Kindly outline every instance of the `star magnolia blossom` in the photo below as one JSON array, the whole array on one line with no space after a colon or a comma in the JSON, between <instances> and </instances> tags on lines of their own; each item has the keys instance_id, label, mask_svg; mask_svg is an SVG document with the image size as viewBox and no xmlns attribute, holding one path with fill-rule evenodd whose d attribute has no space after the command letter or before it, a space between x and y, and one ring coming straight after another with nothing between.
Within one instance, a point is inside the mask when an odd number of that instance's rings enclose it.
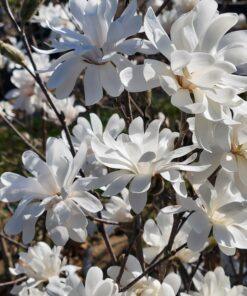
<instances>
[{"instance_id":1,"label":"star magnolia blossom","mask_svg":"<svg viewBox=\"0 0 247 296\"><path fill-rule=\"evenodd\" d=\"M96 137L102 140L104 133L108 133L115 139L123 130L125 126L125 122L124 119L120 118L118 114L113 114L109 119L104 129L102 122L99 117L95 113L90 113L90 121L83 117L79 117L77 121L77 125L73 129L72 134L72 141L75 149L78 149L82 143L86 143L87 147L87 155L86 160L83 166L84 171L86 176L94 176L94 177L106 174L107 172L105 166L98 162L96 159L93 151L91 145L92 138ZM63 138L66 142L66 137L64 134Z\"/></svg>"},{"instance_id":2,"label":"star magnolia blossom","mask_svg":"<svg viewBox=\"0 0 247 296\"><path fill-rule=\"evenodd\" d=\"M181 293L181 296L226 296L224 295L231 296L246 296L247 294L247 288L243 286L239 285L240 286L235 286L231 288L230 278L226 276L223 268L222 267L218 267L213 271L211 271L207 272L201 283L199 283L199 287L198 292L193 292L192 290L189 294L183 293Z\"/></svg>"},{"instance_id":3,"label":"star magnolia blossom","mask_svg":"<svg viewBox=\"0 0 247 296\"><path fill-rule=\"evenodd\" d=\"M79 105L74 105L75 101L75 98L76 97L72 96L68 98L63 100L57 100L53 97L53 102L59 112L63 112L64 116L64 119L67 125L69 125L73 123L77 118L80 113L84 113L86 110L83 106ZM51 109L47 104L44 109L47 115L47 120L52 121L59 125L61 124L56 115L53 109Z\"/></svg>"},{"instance_id":4,"label":"star magnolia blossom","mask_svg":"<svg viewBox=\"0 0 247 296\"><path fill-rule=\"evenodd\" d=\"M50 3L46 6L47 5L41 5L38 10L38 14L33 17L32 21L40 23L41 26L45 28L49 28L48 23L52 26L57 27L61 27L68 28L73 30L75 27L74 25L69 18L69 13L67 5L63 8L61 5L57 4Z\"/></svg>"},{"instance_id":5,"label":"star magnolia blossom","mask_svg":"<svg viewBox=\"0 0 247 296\"><path fill-rule=\"evenodd\" d=\"M102 270L97 267L91 267L88 271L86 276L85 285L84 285L79 277L75 273L71 273L66 279L59 278L51 283L51 285L48 285L47 289L52 295L57 296L114 296L118 296L122 295L118 293L118 287L116 283L112 279L108 278L104 279Z\"/></svg>"},{"instance_id":6,"label":"star magnolia blossom","mask_svg":"<svg viewBox=\"0 0 247 296\"><path fill-rule=\"evenodd\" d=\"M152 219L148 219L144 225L144 229L143 238L145 243L150 246L143 249L144 257L145 260L149 265L153 259L164 250L168 243L172 229L173 223L173 215L164 213L163 214L162 209L157 216L156 221ZM174 250L186 243L188 238L188 235L191 230L190 226L188 224L184 224L176 236L173 245L172 249ZM199 254L192 251L186 248L179 251L176 255L176 257L185 263L191 263L198 260Z\"/></svg>"},{"instance_id":7,"label":"star magnolia blossom","mask_svg":"<svg viewBox=\"0 0 247 296\"><path fill-rule=\"evenodd\" d=\"M15 113L13 111L13 107L10 103L5 101L1 101L0 104L0 115L3 116L12 121L15 116Z\"/></svg>"},{"instance_id":8,"label":"star magnolia blossom","mask_svg":"<svg viewBox=\"0 0 247 296\"><path fill-rule=\"evenodd\" d=\"M191 171L200 171L208 167L206 166L188 165L196 159L196 153L191 156L182 162L176 162L174 159L184 156L193 151L195 147L193 145L176 149L174 147L174 141L178 134L172 132L168 129L159 130L163 120L155 120L150 123L145 132L142 118L138 117L132 121L129 127L129 134L120 134L115 140L109 133L105 132L102 140L96 137L92 138L92 148L95 154L96 159L104 165L117 171L110 173L105 176L100 177L91 182L92 188L99 188L108 184L108 186L104 193L105 197L115 195L120 192L130 183L129 188L130 193L129 197L131 206L136 213L140 213L146 205L147 197L147 192L151 185L151 179L156 175L160 175L165 179L171 182L175 190L181 194L186 196L186 192L183 179L178 170Z\"/></svg>"},{"instance_id":9,"label":"star magnolia blossom","mask_svg":"<svg viewBox=\"0 0 247 296\"><path fill-rule=\"evenodd\" d=\"M189 234L188 241L188 248L194 251L202 251L210 233L212 231L213 236L222 252L227 255L231 255L235 254L236 248L245 249L247 241L247 234L246 230L247 224L247 209L245 200L241 194L233 185L229 177L222 171L218 174L214 188L208 181L207 181L197 189L198 198L195 201L190 198L179 198L178 203L181 206L169 207L172 209L177 209L177 211L193 211L185 223L188 223L192 229Z\"/></svg>"},{"instance_id":10,"label":"star magnolia blossom","mask_svg":"<svg viewBox=\"0 0 247 296\"><path fill-rule=\"evenodd\" d=\"M118 0L102 0L98 1L90 0L86 1L76 0L69 0L69 7L71 12L84 34L64 28L61 29L52 27L53 32L60 34L63 40L58 41L53 39L52 46L54 48L46 53L67 52L54 62L49 71L54 71L48 82L48 87L55 90L56 97L61 99L70 95L81 72L85 69L84 82L85 100L87 105L91 105L97 103L103 96L103 89L111 96L116 97L120 95L124 89L119 77L119 71L131 64L122 54L133 54L138 51L146 53L152 53L156 51L149 41L136 38L125 40L129 37L138 33L141 28L142 22L142 18L136 14L137 5L136 0L132 0L121 16L115 20L114 19L118 4Z\"/></svg>"},{"instance_id":11,"label":"star magnolia blossom","mask_svg":"<svg viewBox=\"0 0 247 296\"><path fill-rule=\"evenodd\" d=\"M207 142L207 146L209 151L203 150L200 156L200 164L207 163L212 165L205 172L193 175L191 179L193 183L199 183L207 178L220 166L230 174L232 174L235 181L235 184L243 194L247 194L247 144L247 114L246 110L247 104L245 104L241 107L233 109L234 114L233 119L237 122L233 125L225 125L221 123L217 123L211 124L210 128L207 133L208 137L203 139L203 143ZM193 123L190 119L190 125L193 131ZM201 139L199 139L198 143L202 143ZM196 135L196 141L198 138L197 133Z\"/></svg>"},{"instance_id":12,"label":"star magnolia blossom","mask_svg":"<svg viewBox=\"0 0 247 296\"><path fill-rule=\"evenodd\" d=\"M5 98L10 100L15 99L13 106L14 109L19 110L23 110L29 115L33 114L36 110L41 109L43 105L43 101L46 101L45 97L39 86L38 86L33 77L29 74L27 70L23 69L15 69L12 74L11 81L16 87L16 88L9 91L5 96ZM32 54L34 61L38 68L42 66L49 67L50 63L49 62L49 58L45 55ZM47 75L42 73L42 80L46 80ZM30 62L27 62L27 67L31 68Z\"/></svg>"},{"instance_id":13,"label":"star magnolia blossom","mask_svg":"<svg viewBox=\"0 0 247 296\"><path fill-rule=\"evenodd\" d=\"M161 284L157 279L150 277L145 276L141 279L127 291L122 293L121 295L124 296L175 296L178 292L181 284L181 280L179 276L174 273L169 273L165 278ZM127 285L136 278L143 273L142 267L137 259L133 256L129 254L126 264L120 283L121 288ZM112 266L107 271L109 276L115 280L120 272L120 267L116 266Z\"/></svg>"},{"instance_id":14,"label":"star magnolia blossom","mask_svg":"<svg viewBox=\"0 0 247 296\"><path fill-rule=\"evenodd\" d=\"M46 243L42 242L38 242L34 247L29 247L27 253L19 253L19 262L15 266L15 268L10 268L11 273L16 276L17 275L27 275L27 281L20 285L15 285L11 292L11 293L15 295L22 295L22 293L26 292L26 295L35 295L36 291L38 296L40 291L32 288L42 285L45 285L56 278L59 278L60 273L72 268L75 270L80 269L75 266L66 265L66 258L61 259L60 257L61 247L54 247L52 250Z\"/></svg>"},{"instance_id":15,"label":"star magnolia blossom","mask_svg":"<svg viewBox=\"0 0 247 296\"><path fill-rule=\"evenodd\" d=\"M85 211L95 213L103 209L99 200L94 196L87 192L85 181L81 178L75 179L85 160L86 150L85 146L82 145L75 157L73 158L69 149L61 139L49 138L47 142L46 155L46 162L40 159L34 152L30 151L24 152L22 159L24 166L34 177L25 177L12 173L5 173L1 176L1 180L5 187L0 190L0 197L3 202L20 202L13 216L7 223L5 227L5 232L10 235L15 235L21 232L24 243L28 243L33 239L35 232L35 225L38 218L46 211L46 227L51 238L57 245L64 245L70 238L75 241L80 242L84 241L87 235L87 220L85 215Z\"/></svg>"},{"instance_id":16,"label":"star magnolia blossom","mask_svg":"<svg viewBox=\"0 0 247 296\"><path fill-rule=\"evenodd\" d=\"M127 189L125 188L121 193L122 198L117 196L113 196L109 199L111 200L105 204L105 211L102 211L102 217L109 220L113 221L122 222L129 222L133 220L133 216L130 212L131 210L131 206L129 202L129 193Z\"/></svg>"},{"instance_id":17,"label":"star magnolia blossom","mask_svg":"<svg viewBox=\"0 0 247 296\"><path fill-rule=\"evenodd\" d=\"M237 15L229 13L218 15L216 2L212 0L201 0L191 12L183 15L172 25L171 32L171 40L162 27L151 8L148 9L144 22L144 26L146 34L155 47L170 61L170 66L157 60L145 60L144 65L124 69L120 75L123 83L129 91L142 91L154 87L161 86L171 97L171 103L186 113L196 114L199 121L201 117L214 121L228 120L231 116L230 108L237 106L243 102L239 95L247 90L247 77L234 75L237 69L236 66L246 63L247 59L246 52L246 32L237 32L225 34L237 21ZM140 74L143 70L144 76ZM135 72L140 73L137 76Z\"/></svg>"}]
</instances>

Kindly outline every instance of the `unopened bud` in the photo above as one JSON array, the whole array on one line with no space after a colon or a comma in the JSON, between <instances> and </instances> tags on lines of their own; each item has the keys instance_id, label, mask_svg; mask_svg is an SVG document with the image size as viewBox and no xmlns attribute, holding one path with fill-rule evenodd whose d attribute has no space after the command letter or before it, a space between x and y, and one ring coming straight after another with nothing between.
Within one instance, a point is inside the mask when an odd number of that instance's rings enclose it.
<instances>
[{"instance_id":1,"label":"unopened bud","mask_svg":"<svg viewBox=\"0 0 247 296\"><path fill-rule=\"evenodd\" d=\"M21 51L15 47L10 44L6 43L2 41L0 41L0 52L1 54L9 59L15 63L23 66L24 64L25 66L25 57Z\"/></svg>"},{"instance_id":2,"label":"unopened bud","mask_svg":"<svg viewBox=\"0 0 247 296\"><path fill-rule=\"evenodd\" d=\"M21 8L20 15L22 23L24 24L29 21L36 12L38 8L42 3L45 0L24 0Z\"/></svg>"}]
</instances>

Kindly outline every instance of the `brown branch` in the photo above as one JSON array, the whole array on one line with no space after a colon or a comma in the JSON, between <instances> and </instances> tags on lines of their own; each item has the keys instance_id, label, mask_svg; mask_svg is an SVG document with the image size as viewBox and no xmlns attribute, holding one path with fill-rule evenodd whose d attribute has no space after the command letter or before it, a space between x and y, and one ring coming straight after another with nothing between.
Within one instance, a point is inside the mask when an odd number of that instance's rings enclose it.
<instances>
[{"instance_id":1,"label":"brown branch","mask_svg":"<svg viewBox=\"0 0 247 296\"><path fill-rule=\"evenodd\" d=\"M144 264L143 250L142 245L142 237L139 235L142 231L142 219L141 214L139 214L135 216L135 234L137 238L136 239L136 249L137 257L139 260L141 266L143 271L145 269Z\"/></svg>"},{"instance_id":2,"label":"brown branch","mask_svg":"<svg viewBox=\"0 0 247 296\"><path fill-rule=\"evenodd\" d=\"M130 94L129 93L129 97L130 101L138 112L139 112L139 113L143 118L145 116L143 112L139 106L137 104Z\"/></svg>"},{"instance_id":3,"label":"brown branch","mask_svg":"<svg viewBox=\"0 0 247 296\"><path fill-rule=\"evenodd\" d=\"M98 227L98 229L102 236L105 243L107 249L110 255L112 260L115 265L117 264L117 259L112 248L111 244L109 240L108 234L106 233L105 226L104 224L99 224ZM98 216L100 220L101 218L101 214L99 211Z\"/></svg>"},{"instance_id":4,"label":"brown branch","mask_svg":"<svg viewBox=\"0 0 247 296\"><path fill-rule=\"evenodd\" d=\"M11 286L16 284L20 282L22 282L28 278L25 276L22 277L8 282L0 283L0 287Z\"/></svg>"},{"instance_id":5,"label":"brown branch","mask_svg":"<svg viewBox=\"0 0 247 296\"><path fill-rule=\"evenodd\" d=\"M8 250L8 246L7 246L5 238L1 237L0 238L0 246L2 254L2 256L4 264L5 271L8 276L12 279L12 275L9 270L9 267L13 267L13 263L11 255L9 251Z\"/></svg>"},{"instance_id":6,"label":"brown branch","mask_svg":"<svg viewBox=\"0 0 247 296\"><path fill-rule=\"evenodd\" d=\"M157 261L163 254L166 254L171 252L174 241L177 234L180 229L179 227L180 225L180 220L178 216L176 215L174 215L174 220L172 228L169 239L168 244L164 247L162 251L156 255L156 257L152 260L151 265Z\"/></svg>"},{"instance_id":7,"label":"brown branch","mask_svg":"<svg viewBox=\"0 0 247 296\"><path fill-rule=\"evenodd\" d=\"M196 266L192 269L192 271L190 275L190 279L189 279L187 287L187 291L189 291L193 282L193 278L197 271L199 267L203 260L203 253L201 253L199 258L198 259Z\"/></svg>"},{"instance_id":8,"label":"brown branch","mask_svg":"<svg viewBox=\"0 0 247 296\"><path fill-rule=\"evenodd\" d=\"M175 144L175 149L180 148L182 145L185 137L188 131L187 115L183 112L181 111L180 125L179 130L180 128L180 133L178 138Z\"/></svg>"},{"instance_id":9,"label":"brown branch","mask_svg":"<svg viewBox=\"0 0 247 296\"><path fill-rule=\"evenodd\" d=\"M118 222L112 221L100 218L89 216L87 216L88 219L95 222L104 224L109 225L114 225L118 226L121 224Z\"/></svg>"},{"instance_id":10,"label":"brown branch","mask_svg":"<svg viewBox=\"0 0 247 296\"><path fill-rule=\"evenodd\" d=\"M24 249L28 249L29 248L25 245L11 238L0 232L0 237L4 238L4 239L13 244Z\"/></svg>"},{"instance_id":11,"label":"brown branch","mask_svg":"<svg viewBox=\"0 0 247 296\"><path fill-rule=\"evenodd\" d=\"M124 292L126 291L134 285L141 279L146 275L150 273L152 271L159 265L164 262L168 260L181 250L185 248L187 245L187 243L184 244L173 251L169 254L163 258L162 258L158 261L152 264L140 275L132 281L127 285L121 289L120 288L120 292Z\"/></svg>"},{"instance_id":12,"label":"brown branch","mask_svg":"<svg viewBox=\"0 0 247 296\"><path fill-rule=\"evenodd\" d=\"M130 252L132 249L135 243L138 238L138 237L142 235L143 231L140 231L137 237L135 234L134 232L134 234L128 248L126 252L121 266L120 269L119 273L117 277L116 282L118 284L120 283L124 272L127 261L130 254Z\"/></svg>"},{"instance_id":13,"label":"brown branch","mask_svg":"<svg viewBox=\"0 0 247 296\"><path fill-rule=\"evenodd\" d=\"M75 156L75 150L73 146L70 134L67 126L65 120L64 115L63 113L59 113L50 96L37 70L37 67L35 63L33 58L31 49L25 33L24 28L20 28L14 17L9 5L8 0L3 0L1 1L6 12L13 24L17 32L21 37L23 41L25 47L27 51L27 54L34 70L35 71L35 75L33 75L29 72L33 77L38 84L45 96L49 104L55 113L64 131L73 156Z\"/></svg>"},{"instance_id":14,"label":"brown branch","mask_svg":"<svg viewBox=\"0 0 247 296\"><path fill-rule=\"evenodd\" d=\"M163 9L166 8L167 5L169 4L170 0L164 0L163 4L162 4L156 12L155 15L158 16L159 16Z\"/></svg>"}]
</instances>

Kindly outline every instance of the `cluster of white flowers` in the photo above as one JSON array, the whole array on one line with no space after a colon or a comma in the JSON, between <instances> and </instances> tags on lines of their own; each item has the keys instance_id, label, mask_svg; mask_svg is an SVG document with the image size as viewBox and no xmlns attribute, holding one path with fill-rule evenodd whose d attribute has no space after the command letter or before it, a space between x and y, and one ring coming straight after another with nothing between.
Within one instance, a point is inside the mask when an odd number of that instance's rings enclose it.
<instances>
[{"instance_id":1,"label":"cluster of white flowers","mask_svg":"<svg viewBox=\"0 0 247 296\"><path fill-rule=\"evenodd\" d=\"M13 215L6 223L4 230L7 235L22 235L23 244L29 244L35 239L37 219L44 217L47 234L56 246L52 250L45 242L39 242L25 253L20 253L19 262L10 272L15 275L25 275L27 280L11 289L13 295L93 296L174 296L179 294L186 296L232 296L247 295L247 289L243 286L231 286L230 281L221 267L205 272L197 266L200 280L187 287L178 270L171 262L178 261L186 271L195 266L201 256L212 247L217 246L220 252L228 256L233 256L237 249L247 249L247 105L243 95L247 89L247 46L247 31L230 31L238 22L239 16L234 13L219 13L216 0L173 1L173 8L159 17L154 12L164 1L151 1L145 15L140 14L136 0L131 0L120 15L117 11L119 0L69 0L68 6L52 5L41 5L37 15L32 18L32 22L40 23L42 27L51 30L49 50L34 49L33 59L46 86L50 97L58 112L64 116L64 124L69 125L76 121L71 134L65 128L59 138L49 137L46 143L46 151L44 159L29 149L22 154L22 161L25 172L24 176L9 172L2 173L0 180L0 201L5 204L12 203L16 205ZM91 267L88 271L84 283L78 274L79 268L73 265L66 265L65 259L61 259L61 248L70 240L80 243L88 239L88 219L101 223L112 224L114 229L123 225L136 232L137 220L144 215L147 219L143 223L143 232L133 234L136 240L141 239L141 254L132 255L131 246L122 266L109 266L106 277L99 267ZM128 116L124 119L115 113L108 120L105 127L96 112L87 114L86 107L98 103L106 95L127 100L128 93L146 92L159 87L171 98L171 104L180 110L182 115L191 114L181 125L181 132L173 132L162 118L149 120L145 118ZM28 70L33 64L27 61L27 69L14 68L11 81L16 88L9 91L5 96L9 101L0 103L0 115L10 120L15 116L14 110L21 110L30 115L42 109L44 119L61 124L56 112L50 107L40 86ZM151 194L158 179L162 186L173 194L164 201L163 195L154 211L153 203L155 194ZM84 104L75 104L77 96L71 95L79 78L84 80ZM167 267L157 278L145 271L159 261L168 262ZM183 141L183 124L188 125L193 137L187 142ZM132 60L135 54L143 54L143 64ZM49 61L50 54L56 54L56 60ZM151 209L154 214L150 217L147 212Z\"/></svg>"}]
</instances>

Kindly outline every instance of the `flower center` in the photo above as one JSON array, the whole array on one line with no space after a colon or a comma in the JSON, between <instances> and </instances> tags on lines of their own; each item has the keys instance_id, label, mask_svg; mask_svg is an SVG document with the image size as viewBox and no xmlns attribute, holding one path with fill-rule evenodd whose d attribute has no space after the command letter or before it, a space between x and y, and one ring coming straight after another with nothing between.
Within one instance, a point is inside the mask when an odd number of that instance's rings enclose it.
<instances>
[{"instance_id":1,"label":"flower center","mask_svg":"<svg viewBox=\"0 0 247 296\"><path fill-rule=\"evenodd\" d=\"M239 144L232 144L231 148L231 152L237 156L240 156L246 159L247 159L247 144L237 145Z\"/></svg>"},{"instance_id":2,"label":"flower center","mask_svg":"<svg viewBox=\"0 0 247 296\"><path fill-rule=\"evenodd\" d=\"M147 281L144 282L140 282L140 283L135 285L133 291L134 292L136 296L154 296L159 296L160 284L156 283L156 281L152 282L154 283Z\"/></svg>"},{"instance_id":3,"label":"flower center","mask_svg":"<svg viewBox=\"0 0 247 296\"><path fill-rule=\"evenodd\" d=\"M154 167L152 163L146 162L139 162L137 165L137 170L139 174L146 174L154 176Z\"/></svg>"},{"instance_id":4,"label":"flower center","mask_svg":"<svg viewBox=\"0 0 247 296\"><path fill-rule=\"evenodd\" d=\"M189 80L190 78L191 80L191 76L188 70L186 68L182 70L184 75L183 76L177 75L177 80L179 84L183 89L187 89L191 92L196 88L198 87Z\"/></svg>"},{"instance_id":5,"label":"flower center","mask_svg":"<svg viewBox=\"0 0 247 296\"><path fill-rule=\"evenodd\" d=\"M217 224L226 225L230 224L231 221L228 216L227 218L226 215L217 211L214 211L210 217L209 217L212 224Z\"/></svg>"}]
</instances>

